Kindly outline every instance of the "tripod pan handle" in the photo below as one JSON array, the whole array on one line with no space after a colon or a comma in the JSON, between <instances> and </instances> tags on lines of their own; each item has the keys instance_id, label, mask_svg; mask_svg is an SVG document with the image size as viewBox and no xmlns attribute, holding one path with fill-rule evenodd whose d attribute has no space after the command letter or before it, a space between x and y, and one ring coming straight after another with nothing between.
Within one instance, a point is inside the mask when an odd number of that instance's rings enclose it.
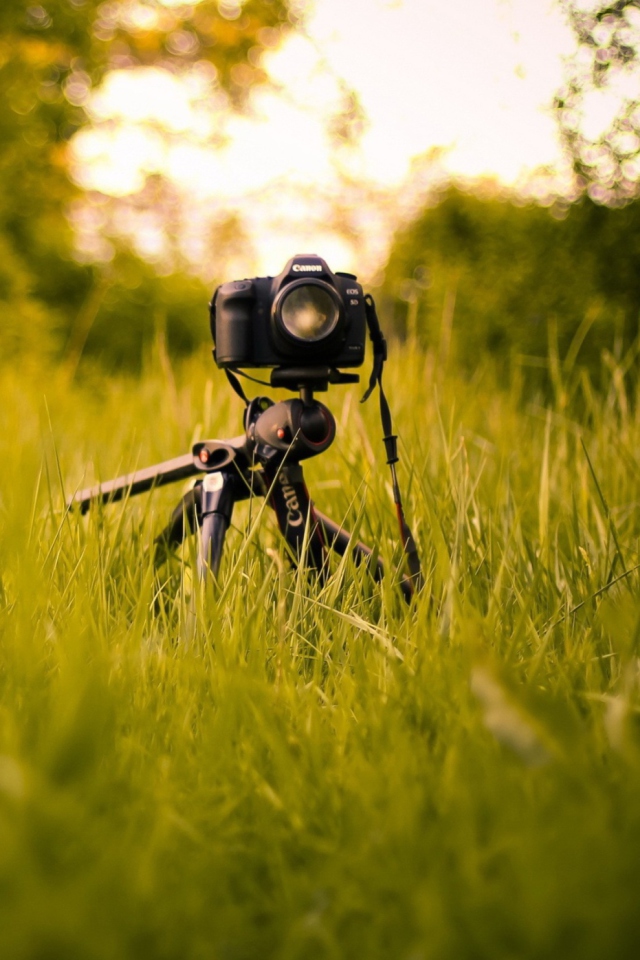
<instances>
[{"instance_id":1,"label":"tripod pan handle","mask_svg":"<svg viewBox=\"0 0 640 960\"><path fill-rule=\"evenodd\" d=\"M105 503L119 500L126 496L131 496L148 491L154 487L164 485L202 473L205 469L204 465L195 460L191 453L122 476L115 479L77 492L67 503L70 508L79 507L82 514L86 513L93 502L97 501Z\"/></svg>"}]
</instances>

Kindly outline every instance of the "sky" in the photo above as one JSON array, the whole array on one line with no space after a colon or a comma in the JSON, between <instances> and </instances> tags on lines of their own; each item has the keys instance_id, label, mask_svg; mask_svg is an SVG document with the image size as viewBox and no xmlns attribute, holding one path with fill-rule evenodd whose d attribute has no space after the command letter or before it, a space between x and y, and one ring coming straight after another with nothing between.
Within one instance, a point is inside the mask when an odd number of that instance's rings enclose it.
<instances>
[{"instance_id":1,"label":"sky","mask_svg":"<svg viewBox=\"0 0 640 960\"><path fill-rule=\"evenodd\" d=\"M507 185L521 184L538 166L560 163L560 150L550 104L563 79L563 58L573 51L575 42L557 2L541 0L315 0L302 35L293 35L264 61L277 89L254 91L248 115L230 117L219 109L205 68L185 82L153 69L113 72L93 100L94 129L80 133L74 145L76 176L83 186L124 198L139 192L149 173L161 172L169 178L188 220L181 243L193 262L211 256L215 273L218 266L204 222L224 223L234 213L243 221L237 245L229 244L228 270L246 264L246 273L275 273L294 252L316 250L338 268L371 274L384 259L393 228L406 212L402 206L425 167L460 178L493 177ZM337 147L329 127L345 86L356 92L365 116L364 131L356 147ZM162 235L149 210L144 218L131 211L131 224L150 256L161 255Z\"/></svg>"},{"instance_id":2,"label":"sky","mask_svg":"<svg viewBox=\"0 0 640 960\"><path fill-rule=\"evenodd\" d=\"M488 173L512 183L524 169L554 160L558 148L548 106L562 79L562 55L570 52L574 42L557 4L542 0L462 0L456 3L409 0L388 3L383 0L352 0L347 4L321 0L309 31L335 70L360 92L371 126L363 144L370 173L389 183L406 176L409 158L437 145L452 148L445 165L454 172L473 176ZM282 51L281 64L287 63L287 51Z\"/></svg>"}]
</instances>

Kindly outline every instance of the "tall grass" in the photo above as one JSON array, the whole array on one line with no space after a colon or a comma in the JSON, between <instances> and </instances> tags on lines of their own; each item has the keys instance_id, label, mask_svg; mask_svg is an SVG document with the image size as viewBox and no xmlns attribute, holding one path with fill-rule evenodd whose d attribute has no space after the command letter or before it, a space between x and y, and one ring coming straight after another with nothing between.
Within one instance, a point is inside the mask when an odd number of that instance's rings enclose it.
<instances>
[{"instance_id":1,"label":"tall grass","mask_svg":"<svg viewBox=\"0 0 640 960\"><path fill-rule=\"evenodd\" d=\"M552 363L553 397L524 397L521 385L499 388L488 366L469 382L439 371L432 357L414 349L394 352L386 380L402 445L402 484L425 566L426 588L409 608L389 577L379 586L345 561L322 588L290 569L267 510L256 524L260 503L238 507L218 585L202 586L192 574L194 547L156 571L148 547L180 493L179 485L80 517L64 513L64 497L80 486L184 452L196 438L237 434L242 406L203 360L175 371L159 355L141 380L91 377L71 387L57 371L40 376L4 369L0 379L0 956L18 960L314 958L589 958L638 956L637 898L640 889L639 540L640 414L623 360L608 360L608 388L596 395L586 375ZM340 424L334 448L304 468L317 504L374 544L391 564L400 561L375 401L362 408L358 392L335 387L328 400Z\"/></svg>"}]
</instances>

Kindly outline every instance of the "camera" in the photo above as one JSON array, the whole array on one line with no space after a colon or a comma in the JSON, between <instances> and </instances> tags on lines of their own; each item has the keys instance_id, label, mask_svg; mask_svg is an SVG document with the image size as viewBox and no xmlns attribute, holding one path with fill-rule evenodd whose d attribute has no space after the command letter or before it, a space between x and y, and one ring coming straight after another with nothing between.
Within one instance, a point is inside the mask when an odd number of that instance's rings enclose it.
<instances>
[{"instance_id":1,"label":"camera","mask_svg":"<svg viewBox=\"0 0 640 960\"><path fill-rule=\"evenodd\" d=\"M327 548L371 563L374 579L381 578L384 568L377 551L366 546L315 508L304 481L302 462L327 450L336 436L336 421L329 408L314 398L314 392L327 391L330 384L358 383L359 375L338 369L363 364L367 330L372 343L373 365L363 402L378 386L383 439L391 472L393 494L409 576L402 576L399 583L408 601L424 583L416 545L404 515L396 472L397 438L393 431L390 409L381 384L387 348L371 295L365 295L354 274L332 273L324 260L314 254L293 256L279 276L253 278L223 284L216 289L210 307L215 360L244 404L244 434L227 440L207 440L194 444L190 453L76 493L68 502L85 512L92 502L116 500L201 473L206 475L191 488L174 511L170 523L155 541L155 556L161 559L182 543L187 532L199 530L201 541L198 565L201 577L218 574L225 537L236 502L264 495L272 506L292 558L316 571L324 583L327 567ZM300 392L299 398L274 401L264 395L248 399L236 373L262 384L266 382L238 369L243 366L271 367L270 386Z\"/></svg>"},{"instance_id":2,"label":"camera","mask_svg":"<svg viewBox=\"0 0 640 960\"><path fill-rule=\"evenodd\" d=\"M333 368L358 366L363 364L367 324L363 291L355 276L347 273L333 273L323 259L314 254L293 256L278 277L261 277L224 283L216 289L210 306L212 334L215 346L214 357L218 367L232 369L240 366L259 367L291 367L304 368L325 365Z\"/></svg>"}]
</instances>

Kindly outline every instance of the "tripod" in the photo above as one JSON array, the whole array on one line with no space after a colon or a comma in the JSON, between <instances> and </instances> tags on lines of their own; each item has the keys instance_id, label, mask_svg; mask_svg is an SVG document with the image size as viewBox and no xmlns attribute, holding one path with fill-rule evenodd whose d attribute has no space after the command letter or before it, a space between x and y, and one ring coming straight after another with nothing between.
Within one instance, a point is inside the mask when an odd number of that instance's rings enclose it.
<instances>
[{"instance_id":1,"label":"tripod","mask_svg":"<svg viewBox=\"0 0 640 960\"><path fill-rule=\"evenodd\" d=\"M257 397L246 404L243 434L228 440L206 440L195 444L190 453L77 492L67 504L86 513L93 502L111 502L200 474L205 475L181 500L173 512L170 522L155 540L155 557L159 561L181 544L188 533L200 533L199 570L201 577L218 574L226 535L236 503L257 496L266 496L276 515L279 528L288 546L294 563L302 562L322 578L326 577L328 547L343 556L350 549L356 562L368 562L373 579L380 580L385 572L382 560L364 543L352 540L350 533L314 507L305 484L301 462L324 452L335 439L336 423L331 411L313 396L314 390L326 390L329 382L357 382L358 377L327 370L286 371L280 369L272 371L271 384L300 390L300 397L275 403L267 397ZM402 574L399 585L406 600L411 600L415 586L413 579Z\"/></svg>"}]
</instances>

